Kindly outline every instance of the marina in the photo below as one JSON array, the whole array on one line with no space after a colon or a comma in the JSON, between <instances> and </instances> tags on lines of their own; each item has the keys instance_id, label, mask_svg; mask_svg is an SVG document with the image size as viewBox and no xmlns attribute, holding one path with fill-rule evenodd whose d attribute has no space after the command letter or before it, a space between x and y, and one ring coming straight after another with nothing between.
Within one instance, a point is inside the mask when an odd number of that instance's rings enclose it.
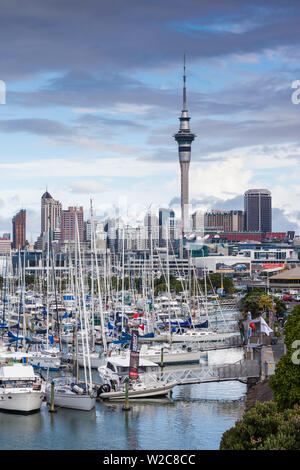
<instances>
[{"instance_id":1,"label":"marina","mask_svg":"<svg viewBox=\"0 0 300 470\"><path fill-rule=\"evenodd\" d=\"M140 399L131 401L131 411L127 412L122 411L122 403L106 401L97 401L95 407L90 411L78 411L60 407L55 414L49 414L47 404L43 403L40 412L33 415L13 415L5 413L0 413L0 445L3 450L12 448L16 441L18 449L46 450L63 449L101 450L112 449L136 450L151 449L183 449L212 450L217 449L223 432L234 424L242 415L246 390L246 385L238 382L223 382L214 384L188 385L175 388L171 399L156 398L155 400Z\"/></svg>"},{"instance_id":2,"label":"marina","mask_svg":"<svg viewBox=\"0 0 300 470\"><path fill-rule=\"evenodd\" d=\"M188 264L189 272L187 276L177 268L171 275L168 263L161 274L144 271L140 279L134 279L125 261L125 255L114 258L98 250L92 241L89 253L82 249L77 229L76 243L64 260L66 269L63 274L57 267L50 242L40 270L28 279L25 251L15 265L7 256L0 307L2 311L0 370L3 369L1 404L6 394L5 378L12 380L13 371L29 370L32 378L22 375L32 395L39 393L37 403L29 405L24 393L1 410L0 443L3 449L10 448L10 427L16 426L16 433L26 433L17 441L18 449L36 449L35 438L39 435L38 449L151 449L217 449L222 434L242 415L248 380L261 378L263 360L273 368L272 358L264 355L261 347L259 356L245 347L245 332L250 327L245 322L237 305L242 295L223 297L223 290L212 287L209 273L204 272L204 278L200 280L191 259ZM183 291L179 293L170 289L176 275ZM156 292L154 286L163 276L165 292ZM182 437L182 428L191 438ZM19 381L9 385L22 387ZM18 421L6 411L13 411Z\"/></svg>"},{"instance_id":3,"label":"marina","mask_svg":"<svg viewBox=\"0 0 300 470\"><path fill-rule=\"evenodd\" d=\"M9 7L2 2L2 73L0 80L0 131L2 135L0 222L0 450L60 450L76 459L76 450L93 450L98 465L106 451L105 464L184 464L177 453L190 458L185 464L203 464L197 450L299 449L298 351L291 351L298 342L300 306L300 214L297 210L298 134L297 111L291 105L299 104L297 72L297 2L246 5L236 2L172 1L161 2L131 1L44 2L15 0ZM154 451L147 462L128 451Z\"/></svg>"}]
</instances>

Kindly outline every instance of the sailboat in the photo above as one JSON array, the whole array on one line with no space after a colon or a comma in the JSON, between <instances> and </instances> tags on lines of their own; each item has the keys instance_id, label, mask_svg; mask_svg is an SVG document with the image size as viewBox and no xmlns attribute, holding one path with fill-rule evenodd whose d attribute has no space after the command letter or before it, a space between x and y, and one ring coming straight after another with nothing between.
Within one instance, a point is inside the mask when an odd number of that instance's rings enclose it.
<instances>
[{"instance_id":1,"label":"sailboat","mask_svg":"<svg viewBox=\"0 0 300 470\"><path fill-rule=\"evenodd\" d=\"M91 369L89 353L88 328L88 321L86 309L86 304L84 291L81 256L79 235L77 215L75 215L76 229L76 235L75 268L77 271L75 277L75 296L79 312L79 318L81 326L85 325L85 329L81 329L81 335L82 353L84 369L84 381L79 379L78 367L76 361L78 353L77 326L75 329L76 350L74 367L76 374L67 375L63 377L58 377L47 383L46 390L46 398L48 403L51 403L51 396L52 386L54 389L54 406L69 408L85 411L89 411L95 407L96 399L96 392L92 383Z\"/></svg>"}]
</instances>

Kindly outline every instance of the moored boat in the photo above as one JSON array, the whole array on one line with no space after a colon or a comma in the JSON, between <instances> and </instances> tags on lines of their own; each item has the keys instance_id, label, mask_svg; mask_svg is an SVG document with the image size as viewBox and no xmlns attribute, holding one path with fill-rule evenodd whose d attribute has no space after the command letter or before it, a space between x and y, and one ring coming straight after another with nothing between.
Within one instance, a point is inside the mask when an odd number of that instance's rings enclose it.
<instances>
[{"instance_id":1,"label":"moored boat","mask_svg":"<svg viewBox=\"0 0 300 470\"><path fill-rule=\"evenodd\" d=\"M30 356L26 354L17 352L13 353L8 352L0 354L0 360L3 361L0 365L0 409L3 411L28 414L39 411L41 407L45 394L45 385L41 376L35 374L34 370L31 364L14 361L28 359Z\"/></svg>"},{"instance_id":2,"label":"moored boat","mask_svg":"<svg viewBox=\"0 0 300 470\"><path fill-rule=\"evenodd\" d=\"M89 387L82 383L76 383L76 378L72 377L59 377L54 379L53 378L54 386L54 406L68 408L85 411L89 411L95 407L96 399L96 392ZM51 382L48 382L46 389L46 395L47 403L50 404L51 402Z\"/></svg>"}]
</instances>

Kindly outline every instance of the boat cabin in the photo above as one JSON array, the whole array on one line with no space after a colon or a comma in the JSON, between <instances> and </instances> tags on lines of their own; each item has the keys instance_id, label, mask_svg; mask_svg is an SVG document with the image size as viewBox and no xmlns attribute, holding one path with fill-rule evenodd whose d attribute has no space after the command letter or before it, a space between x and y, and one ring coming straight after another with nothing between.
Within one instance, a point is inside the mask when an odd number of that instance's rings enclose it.
<instances>
[{"instance_id":1,"label":"boat cabin","mask_svg":"<svg viewBox=\"0 0 300 470\"><path fill-rule=\"evenodd\" d=\"M106 365L106 369L107 369L121 377L129 375L129 365L130 361L129 356L125 358L108 358ZM158 365L149 360L140 359L139 362L139 368L138 366L139 375L145 373L152 373L158 371Z\"/></svg>"}]
</instances>

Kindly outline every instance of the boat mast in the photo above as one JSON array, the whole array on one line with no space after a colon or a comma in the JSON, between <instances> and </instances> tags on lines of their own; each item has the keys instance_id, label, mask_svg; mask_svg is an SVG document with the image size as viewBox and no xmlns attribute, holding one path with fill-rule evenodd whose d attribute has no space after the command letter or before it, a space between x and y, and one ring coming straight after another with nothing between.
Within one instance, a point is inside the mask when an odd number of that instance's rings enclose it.
<instances>
[{"instance_id":1,"label":"boat mast","mask_svg":"<svg viewBox=\"0 0 300 470\"><path fill-rule=\"evenodd\" d=\"M169 226L170 222L168 217L168 221L166 225L166 255L167 267L166 265L167 271L167 281L168 301L168 310L169 330L169 339L170 345L172 342L172 328L171 324L170 305L171 300L170 289L170 281L169 262Z\"/></svg>"},{"instance_id":2,"label":"boat mast","mask_svg":"<svg viewBox=\"0 0 300 470\"><path fill-rule=\"evenodd\" d=\"M82 348L84 367L86 385L87 387L86 361L85 360L85 350L86 348L86 353L88 365L89 378L90 382L90 389L92 389L92 381L91 370L89 349L88 338L88 325L86 307L86 301L84 289L81 258L79 233L77 213L75 211L76 231L76 241L78 251L79 271L79 278L81 287L81 291L83 308L83 317L82 319L82 314L80 302L79 303L80 318L81 326ZM85 332L83 333L83 319L84 317L84 324Z\"/></svg>"},{"instance_id":3,"label":"boat mast","mask_svg":"<svg viewBox=\"0 0 300 470\"><path fill-rule=\"evenodd\" d=\"M25 255L26 253L24 248L23 257L23 295L22 302L23 320L23 343L24 349L26 352L26 321L25 302Z\"/></svg>"},{"instance_id":4,"label":"boat mast","mask_svg":"<svg viewBox=\"0 0 300 470\"><path fill-rule=\"evenodd\" d=\"M122 247L122 315L121 326L122 330L121 334L123 332L124 322L124 310L125 312L124 303L124 290L125 272L125 268L124 264L125 260L125 227L123 224L123 228Z\"/></svg>"},{"instance_id":5,"label":"boat mast","mask_svg":"<svg viewBox=\"0 0 300 470\"><path fill-rule=\"evenodd\" d=\"M46 273L46 282L47 284L46 301L46 347L48 350L49 344L49 271L50 251L50 218L48 215L48 221L47 244L47 248Z\"/></svg>"},{"instance_id":6,"label":"boat mast","mask_svg":"<svg viewBox=\"0 0 300 470\"><path fill-rule=\"evenodd\" d=\"M92 350L93 350L95 346L94 327L94 257L93 259L95 247L94 244L94 225L93 214L92 199L90 199L90 210L91 230L91 293L92 313Z\"/></svg>"}]
</instances>

